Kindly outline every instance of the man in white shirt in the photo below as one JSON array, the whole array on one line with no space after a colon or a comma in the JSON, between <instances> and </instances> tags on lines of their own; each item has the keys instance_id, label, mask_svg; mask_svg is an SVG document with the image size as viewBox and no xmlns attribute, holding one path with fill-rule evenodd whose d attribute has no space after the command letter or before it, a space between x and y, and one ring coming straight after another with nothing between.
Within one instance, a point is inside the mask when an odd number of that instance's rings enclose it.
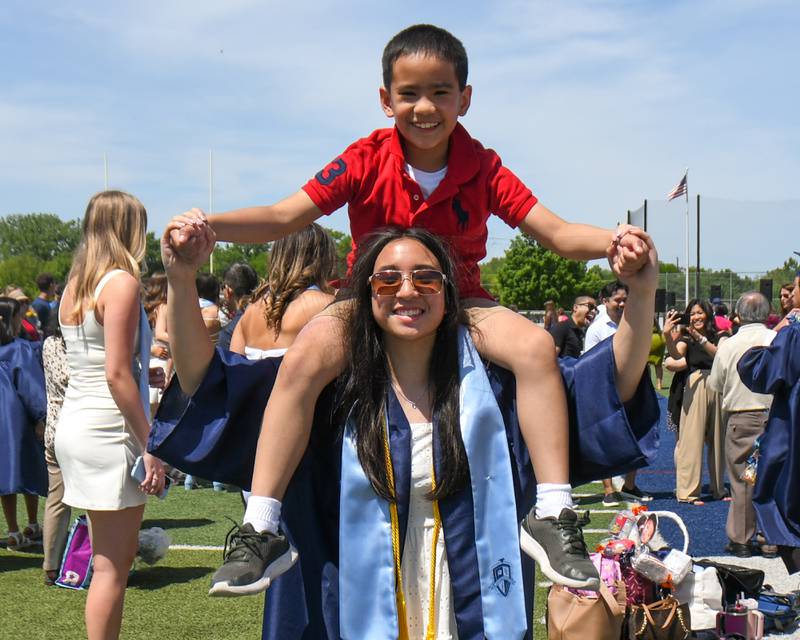
<instances>
[{"instance_id":1,"label":"man in white shirt","mask_svg":"<svg viewBox=\"0 0 800 640\"><path fill-rule=\"evenodd\" d=\"M584 353L615 333L621 320L628 294L628 287L624 283L617 281L604 286L601 292L601 302L606 311L597 315L587 330L584 343Z\"/></svg>"},{"instance_id":2,"label":"man in white shirt","mask_svg":"<svg viewBox=\"0 0 800 640\"><path fill-rule=\"evenodd\" d=\"M738 557L748 557L752 554L751 541L756 533L755 512L752 503L753 485L741 479L748 458L753 451L753 444L765 428L772 399L771 395L753 393L742 383L737 370L738 361L743 354L752 347L770 345L776 333L765 326L770 307L768 300L759 292L751 291L742 295L736 303L736 309L741 325L737 333L719 344L707 385L722 396L722 406L727 425L725 436L725 453L731 490L731 500L726 527L726 531L730 542L725 550ZM773 556L778 550L770 545L761 545L762 555Z\"/></svg>"}]
</instances>

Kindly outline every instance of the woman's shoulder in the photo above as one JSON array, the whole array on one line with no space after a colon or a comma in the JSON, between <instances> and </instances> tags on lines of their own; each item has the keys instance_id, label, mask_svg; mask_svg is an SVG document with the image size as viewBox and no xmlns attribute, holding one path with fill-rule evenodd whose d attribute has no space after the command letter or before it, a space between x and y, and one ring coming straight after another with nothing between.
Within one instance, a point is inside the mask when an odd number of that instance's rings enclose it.
<instances>
[{"instance_id":1,"label":"woman's shoulder","mask_svg":"<svg viewBox=\"0 0 800 640\"><path fill-rule=\"evenodd\" d=\"M334 300L334 295L325 292L318 288L307 288L298 295L295 299L295 301L302 301L307 304L321 304L326 305Z\"/></svg>"}]
</instances>

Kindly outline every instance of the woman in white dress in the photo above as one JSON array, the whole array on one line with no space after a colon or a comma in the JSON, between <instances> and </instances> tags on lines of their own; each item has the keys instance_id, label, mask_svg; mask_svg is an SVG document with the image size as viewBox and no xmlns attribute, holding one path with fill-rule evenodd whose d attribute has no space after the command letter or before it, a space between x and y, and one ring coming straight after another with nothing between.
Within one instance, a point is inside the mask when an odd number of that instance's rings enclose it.
<instances>
[{"instance_id":1,"label":"woman in white dress","mask_svg":"<svg viewBox=\"0 0 800 640\"><path fill-rule=\"evenodd\" d=\"M138 535L147 494L158 494L164 486L164 471L161 462L144 451L149 431L146 378L149 344L142 348L141 331L148 332L140 302L140 262L145 255L146 210L135 197L119 191L100 192L90 199L83 222L83 233L62 299L59 320L66 346L69 380L55 438L55 451L64 479L64 503L87 510L91 526L95 570L84 609L88 640L118 638L128 574L137 550ZM146 477L141 484L130 476L137 456L143 455ZM143 365L145 381L140 373Z\"/></svg>"}]
</instances>

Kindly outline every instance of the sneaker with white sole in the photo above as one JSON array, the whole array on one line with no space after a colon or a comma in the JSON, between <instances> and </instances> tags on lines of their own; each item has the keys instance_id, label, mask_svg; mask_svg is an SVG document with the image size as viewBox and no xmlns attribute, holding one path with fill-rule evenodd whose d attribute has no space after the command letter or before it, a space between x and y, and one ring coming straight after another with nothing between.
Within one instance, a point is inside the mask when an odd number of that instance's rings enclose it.
<instances>
[{"instance_id":1,"label":"sneaker with white sole","mask_svg":"<svg viewBox=\"0 0 800 640\"><path fill-rule=\"evenodd\" d=\"M602 500L602 505L605 507L615 507L625 500L619 492L614 491L613 493L605 494Z\"/></svg>"},{"instance_id":2,"label":"sneaker with white sole","mask_svg":"<svg viewBox=\"0 0 800 640\"><path fill-rule=\"evenodd\" d=\"M256 532L251 524L235 525L228 534L225 545L224 562L212 577L209 596L231 596L252 595L265 591L273 580L291 568L298 557L297 552L282 533Z\"/></svg>"},{"instance_id":3,"label":"sneaker with white sole","mask_svg":"<svg viewBox=\"0 0 800 640\"><path fill-rule=\"evenodd\" d=\"M574 588L593 590L599 590L600 578L597 570L589 558L583 536L582 527L589 522L588 513L581 517L572 509L564 508L557 517L536 518L533 510L523 519L520 529L520 547L539 564L543 574L555 583Z\"/></svg>"},{"instance_id":4,"label":"sneaker with white sole","mask_svg":"<svg viewBox=\"0 0 800 640\"><path fill-rule=\"evenodd\" d=\"M628 501L643 502L648 502L653 500L653 496L650 494L641 490L638 486L635 486L631 489L623 487L619 492L622 497Z\"/></svg>"}]
</instances>

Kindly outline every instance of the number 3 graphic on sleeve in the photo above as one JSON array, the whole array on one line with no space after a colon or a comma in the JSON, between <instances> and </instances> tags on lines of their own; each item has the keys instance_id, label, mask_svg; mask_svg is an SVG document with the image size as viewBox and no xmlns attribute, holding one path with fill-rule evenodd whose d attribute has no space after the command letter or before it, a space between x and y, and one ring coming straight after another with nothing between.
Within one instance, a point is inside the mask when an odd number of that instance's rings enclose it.
<instances>
[{"instance_id":1,"label":"number 3 graphic on sleeve","mask_svg":"<svg viewBox=\"0 0 800 640\"><path fill-rule=\"evenodd\" d=\"M329 165L315 175L317 181L324 186L329 185L336 177L341 175L346 171L347 167L342 158L338 158Z\"/></svg>"}]
</instances>

